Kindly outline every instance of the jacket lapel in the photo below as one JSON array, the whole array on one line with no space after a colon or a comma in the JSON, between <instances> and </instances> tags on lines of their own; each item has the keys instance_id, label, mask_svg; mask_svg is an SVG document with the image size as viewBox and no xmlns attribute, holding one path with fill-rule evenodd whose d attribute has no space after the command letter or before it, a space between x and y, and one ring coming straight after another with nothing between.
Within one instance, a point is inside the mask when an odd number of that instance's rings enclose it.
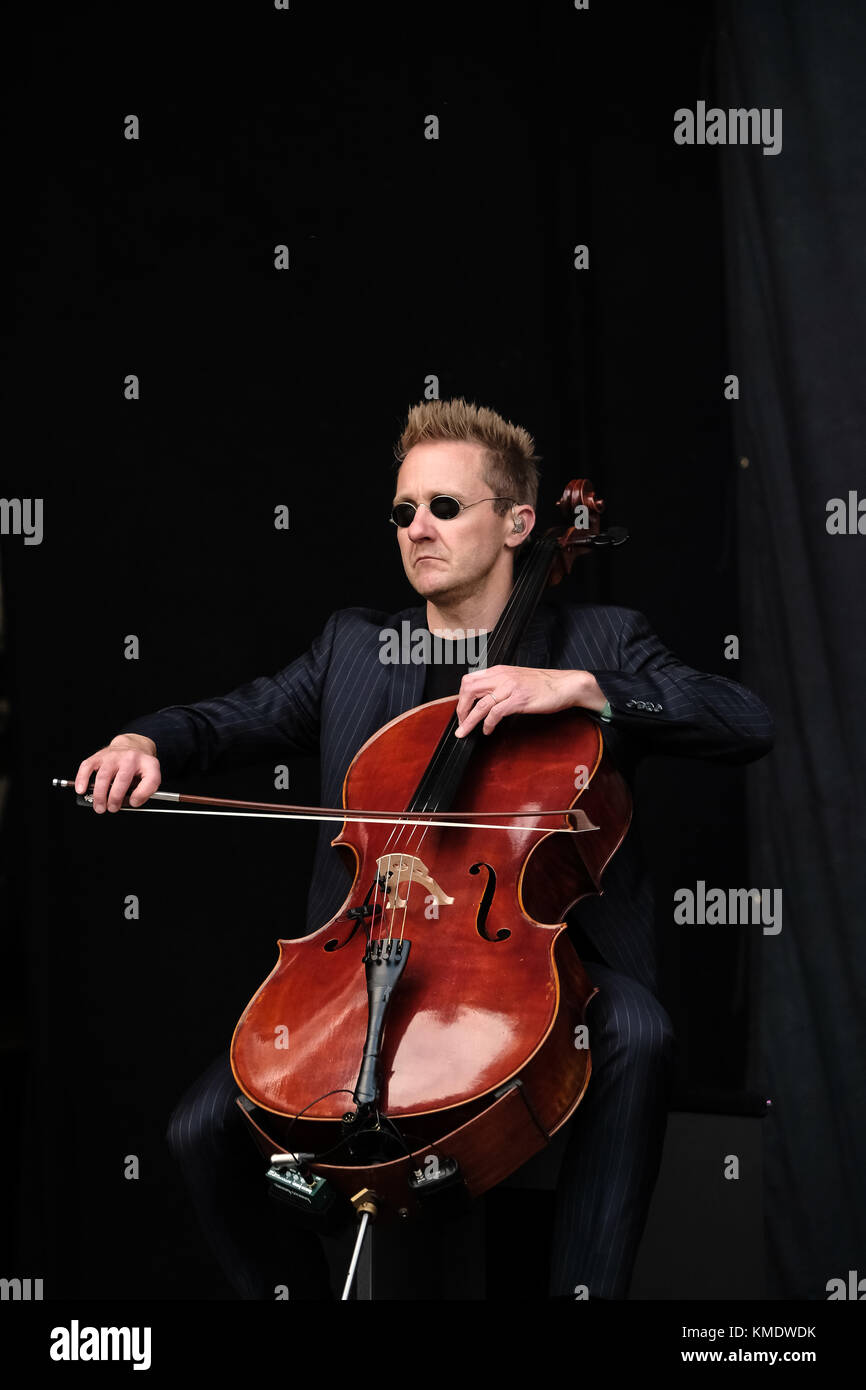
<instances>
[{"instance_id":1,"label":"jacket lapel","mask_svg":"<svg viewBox=\"0 0 866 1390\"><path fill-rule=\"evenodd\" d=\"M548 669L550 658L551 619L552 611L540 605L533 615L521 640L518 645L512 664L518 666L540 669Z\"/></svg>"},{"instance_id":2,"label":"jacket lapel","mask_svg":"<svg viewBox=\"0 0 866 1390\"><path fill-rule=\"evenodd\" d=\"M385 723L422 702L427 667L423 662L401 661L387 665L388 681L388 693L386 717ZM389 619L389 625L402 637L402 623L408 623L410 634L420 628L426 630L426 609L420 606L403 610Z\"/></svg>"}]
</instances>

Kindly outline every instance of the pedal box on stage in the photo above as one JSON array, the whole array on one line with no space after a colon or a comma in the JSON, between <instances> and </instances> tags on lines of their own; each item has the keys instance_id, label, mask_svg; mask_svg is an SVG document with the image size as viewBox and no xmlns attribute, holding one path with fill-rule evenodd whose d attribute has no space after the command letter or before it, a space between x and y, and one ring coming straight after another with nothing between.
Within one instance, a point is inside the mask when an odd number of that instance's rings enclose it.
<instances>
[{"instance_id":1,"label":"pedal box on stage","mask_svg":"<svg viewBox=\"0 0 866 1390\"><path fill-rule=\"evenodd\" d=\"M299 1168L286 1165L281 1167L271 1166L266 1173L270 1194L291 1213L298 1224L323 1233L331 1233L337 1231L353 1217L352 1206L341 1193L323 1178L312 1174L305 1176Z\"/></svg>"}]
</instances>

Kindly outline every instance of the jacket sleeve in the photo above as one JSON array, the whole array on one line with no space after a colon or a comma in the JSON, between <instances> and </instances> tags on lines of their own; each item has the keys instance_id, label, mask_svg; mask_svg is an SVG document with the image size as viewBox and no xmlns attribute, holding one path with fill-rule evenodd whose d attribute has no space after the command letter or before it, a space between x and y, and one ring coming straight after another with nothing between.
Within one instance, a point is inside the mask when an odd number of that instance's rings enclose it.
<instances>
[{"instance_id":1,"label":"jacket sleeve","mask_svg":"<svg viewBox=\"0 0 866 1390\"><path fill-rule=\"evenodd\" d=\"M206 771L217 765L246 764L276 752L309 754L318 751L321 696L325 680L332 662L340 613L335 613L306 652L273 676L256 679L227 694L191 704L166 707L151 715L137 718L124 726L123 732L143 734L154 741L164 776L177 776L193 770Z\"/></svg>"},{"instance_id":2,"label":"jacket sleeve","mask_svg":"<svg viewBox=\"0 0 866 1390\"><path fill-rule=\"evenodd\" d=\"M727 678L700 672L686 665L664 646L641 613L619 608L622 621L616 669L594 669L592 673L611 706L610 725L640 742L643 754L661 753L714 760L733 764L750 762L764 755L773 745L775 729L770 713L760 698L746 687Z\"/></svg>"}]
</instances>

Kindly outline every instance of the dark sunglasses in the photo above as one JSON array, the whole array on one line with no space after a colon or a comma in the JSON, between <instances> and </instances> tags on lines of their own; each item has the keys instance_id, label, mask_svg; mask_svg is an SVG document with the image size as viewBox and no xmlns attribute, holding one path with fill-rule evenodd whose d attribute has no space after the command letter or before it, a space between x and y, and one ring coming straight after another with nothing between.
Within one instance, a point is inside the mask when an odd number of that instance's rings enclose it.
<instances>
[{"instance_id":1,"label":"dark sunglasses","mask_svg":"<svg viewBox=\"0 0 866 1390\"><path fill-rule=\"evenodd\" d=\"M496 497L484 498L469 504L461 504L456 498L445 495L438 495L425 504L436 519L443 520L453 519L462 511L486 501L505 501L513 503L514 499L506 497ZM391 510L390 521L399 528L405 528L411 525L418 508L410 502L403 502L395 505Z\"/></svg>"}]
</instances>

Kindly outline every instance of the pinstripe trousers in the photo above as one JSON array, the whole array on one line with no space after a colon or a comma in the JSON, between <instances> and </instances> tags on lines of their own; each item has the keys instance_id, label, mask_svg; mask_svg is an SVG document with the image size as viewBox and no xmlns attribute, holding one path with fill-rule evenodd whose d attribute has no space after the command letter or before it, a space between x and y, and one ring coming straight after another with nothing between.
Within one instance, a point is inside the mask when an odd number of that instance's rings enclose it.
<instances>
[{"instance_id":1,"label":"pinstripe trousers","mask_svg":"<svg viewBox=\"0 0 866 1390\"><path fill-rule=\"evenodd\" d=\"M583 961L598 992L586 1010L593 1069L585 1096L572 1120L557 1185L550 1286L551 1296L573 1296L576 1286L585 1285L591 1297L625 1299L660 1164L669 1103L673 1033L668 1015L655 997L637 981L595 961ZM251 1143L235 1101L238 1091L226 1052L185 1093L171 1117L167 1135L169 1146L181 1169L203 1232L228 1282L241 1299L273 1299L276 1285L287 1285L292 1300L331 1298L327 1262L318 1236L280 1219L263 1181L263 1159Z\"/></svg>"}]
</instances>

